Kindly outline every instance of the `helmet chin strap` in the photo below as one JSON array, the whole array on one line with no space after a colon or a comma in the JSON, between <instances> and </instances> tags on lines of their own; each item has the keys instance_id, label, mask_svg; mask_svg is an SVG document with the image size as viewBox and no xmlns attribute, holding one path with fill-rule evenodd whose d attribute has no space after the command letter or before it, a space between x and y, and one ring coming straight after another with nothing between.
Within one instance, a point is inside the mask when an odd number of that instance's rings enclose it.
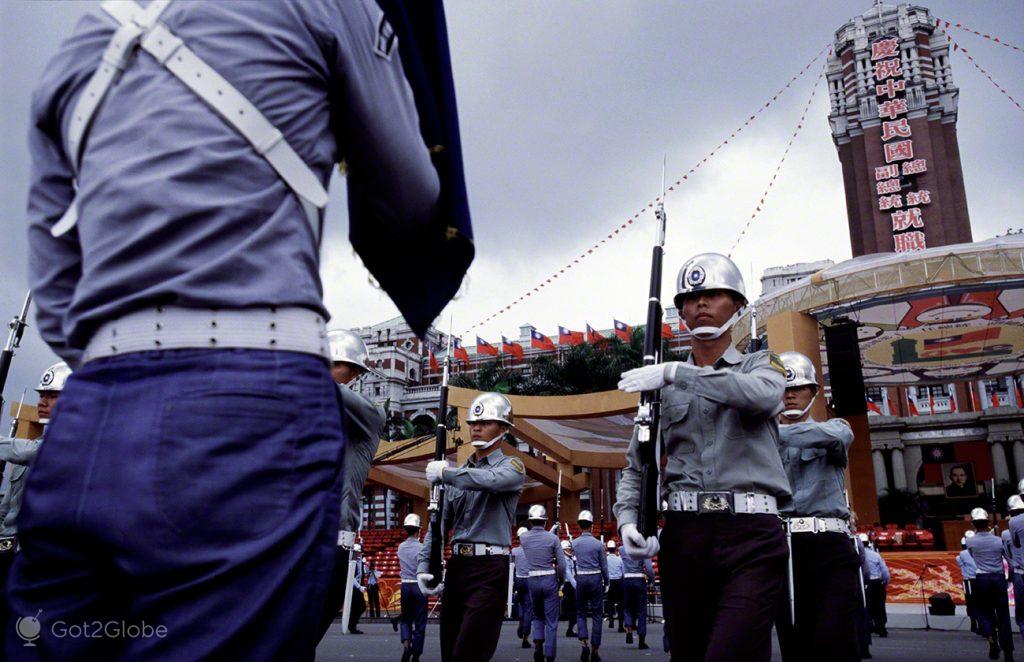
<instances>
[{"instance_id":1,"label":"helmet chin strap","mask_svg":"<svg viewBox=\"0 0 1024 662\"><path fill-rule=\"evenodd\" d=\"M801 418L808 413L814 403L814 399L813 397L805 408L801 410L792 409L788 409L782 412L782 415L791 420L796 420Z\"/></svg>"},{"instance_id":2,"label":"helmet chin strap","mask_svg":"<svg viewBox=\"0 0 1024 662\"><path fill-rule=\"evenodd\" d=\"M507 434L503 432L494 438L488 441L480 440L476 440L472 441L472 445L478 450L485 450L489 448L499 441Z\"/></svg>"},{"instance_id":3,"label":"helmet chin strap","mask_svg":"<svg viewBox=\"0 0 1024 662\"><path fill-rule=\"evenodd\" d=\"M38 421L41 425L45 426L49 424L50 420L50 418L42 418L38 419Z\"/></svg>"},{"instance_id":4,"label":"helmet chin strap","mask_svg":"<svg viewBox=\"0 0 1024 662\"><path fill-rule=\"evenodd\" d=\"M713 340L719 338L733 326L745 310L745 305L734 313L725 324L720 327L710 326L703 326L693 329L691 333L695 337L702 340Z\"/></svg>"}]
</instances>

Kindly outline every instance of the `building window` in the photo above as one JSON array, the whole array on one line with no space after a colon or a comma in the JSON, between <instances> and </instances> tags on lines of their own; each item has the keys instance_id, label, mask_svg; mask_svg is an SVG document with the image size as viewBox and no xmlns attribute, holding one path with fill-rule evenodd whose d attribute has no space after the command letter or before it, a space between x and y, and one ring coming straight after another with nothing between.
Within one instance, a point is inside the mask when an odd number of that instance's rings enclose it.
<instances>
[{"instance_id":1,"label":"building window","mask_svg":"<svg viewBox=\"0 0 1024 662\"><path fill-rule=\"evenodd\" d=\"M945 385L930 385L928 386L917 386L916 389L917 398L942 397L949 395Z\"/></svg>"}]
</instances>

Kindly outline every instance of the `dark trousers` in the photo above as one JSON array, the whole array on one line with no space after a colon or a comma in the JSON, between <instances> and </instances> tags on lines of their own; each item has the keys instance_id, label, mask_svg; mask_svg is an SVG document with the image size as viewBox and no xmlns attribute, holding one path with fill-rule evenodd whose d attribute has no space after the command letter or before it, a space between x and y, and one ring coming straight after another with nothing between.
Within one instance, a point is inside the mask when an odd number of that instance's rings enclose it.
<instances>
[{"instance_id":1,"label":"dark trousers","mask_svg":"<svg viewBox=\"0 0 1024 662\"><path fill-rule=\"evenodd\" d=\"M609 616L609 627L613 627L616 615L618 619L621 627L624 622L623 585L623 578L609 580L609 589L607 595L607 602L605 610Z\"/></svg>"},{"instance_id":2,"label":"dark trousers","mask_svg":"<svg viewBox=\"0 0 1024 662\"><path fill-rule=\"evenodd\" d=\"M517 630L517 635L521 638L529 636L532 619L532 604L529 594L527 578L516 576L513 583L514 602L517 607L518 611L519 624Z\"/></svg>"},{"instance_id":3,"label":"dark trousers","mask_svg":"<svg viewBox=\"0 0 1024 662\"><path fill-rule=\"evenodd\" d=\"M646 637L647 613L647 584L644 578L626 577L623 584L625 625L626 629L633 629L641 636Z\"/></svg>"},{"instance_id":4,"label":"dark trousers","mask_svg":"<svg viewBox=\"0 0 1024 662\"><path fill-rule=\"evenodd\" d=\"M322 358L297 353L254 350L175 350L131 354L96 360L78 369L67 385L28 478L19 522L21 546L8 581L12 617L41 613L42 634L32 648L8 634L6 659L292 659L314 654L326 590L335 560L344 442L336 387ZM58 621L68 624L119 622L165 628L165 636L106 638L51 636Z\"/></svg>"},{"instance_id":5,"label":"dark trousers","mask_svg":"<svg viewBox=\"0 0 1024 662\"><path fill-rule=\"evenodd\" d=\"M367 597L369 605L369 614L370 618L380 618L380 613L381 609L380 604L380 599L379 584L372 584L367 586Z\"/></svg>"},{"instance_id":6,"label":"dark trousers","mask_svg":"<svg viewBox=\"0 0 1024 662\"><path fill-rule=\"evenodd\" d=\"M400 635L402 642L411 641L411 648L414 655L418 656L422 654L424 646L425 631L428 613L427 606L427 599L420 590L417 584L403 581L401 587Z\"/></svg>"},{"instance_id":7,"label":"dark trousers","mask_svg":"<svg viewBox=\"0 0 1024 662\"><path fill-rule=\"evenodd\" d=\"M579 639L584 640L588 639L595 648L601 645L602 636L604 589L602 575L597 573L590 575L577 575L576 599L577 605L577 626ZM588 633L588 618L591 622L593 628Z\"/></svg>"},{"instance_id":8,"label":"dark trousers","mask_svg":"<svg viewBox=\"0 0 1024 662\"><path fill-rule=\"evenodd\" d=\"M569 622L569 628L575 628L577 616L577 601L576 590L570 583L566 582L562 585L561 612L561 617Z\"/></svg>"},{"instance_id":9,"label":"dark trousers","mask_svg":"<svg viewBox=\"0 0 1024 662\"><path fill-rule=\"evenodd\" d=\"M974 579L965 579L963 583L964 585L964 590L966 611L971 623L971 631L975 632L978 630L974 591Z\"/></svg>"},{"instance_id":10,"label":"dark trousers","mask_svg":"<svg viewBox=\"0 0 1024 662\"><path fill-rule=\"evenodd\" d=\"M507 601L508 583L508 557L495 555L470 557L452 556L448 562L441 605L440 632L442 660L446 662L482 662L491 659L498 644Z\"/></svg>"},{"instance_id":11,"label":"dark trousers","mask_svg":"<svg viewBox=\"0 0 1024 662\"><path fill-rule=\"evenodd\" d=\"M868 579L865 585L865 592L868 610L872 624L872 631L879 634L884 633L886 629L887 618L886 611L886 586L881 579Z\"/></svg>"},{"instance_id":12,"label":"dark trousers","mask_svg":"<svg viewBox=\"0 0 1024 662\"><path fill-rule=\"evenodd\" d=\"M977 613L981 634L986 637L996 638L1000 647L1005 651L1010 651L1014 650L1010 621L1006 577L1001 573L978 573L974 583L976 591L976 603Z\"/></svg>"},{"instance_id":13,"label":"dark trousers","mask_svg":"<svg viewBox=\"0 0 1024 662\"><path fill-rule=\"evenodd\" d=\"M350 613L348 625L348 629L351 633L358 628L359 621L361 617L366 610L366 601L363 592L360 588L353 586L350 607Z\"/></svg>"},{"instance_id":14,"label":"dark trousers","mask_svg":"<svg viewBox=\"0 0 1024 662\"><path fill-rule=\"evenodd\" d=\"M320 623L319 640L323 638L330 626L343 608L345 589L348 580L348 568L349 550L336 545L335 556L335 561L330 580L327 587L327 593Z\"/></svg>"},{"instance_id":15,"label":"dark trousers","mask_svg":"<svg viewBox=\"0 0 1024 662\"><path fill-rule=\"evenodd\" d=\"M0 625L0 652L4 651L5 634L7 630L5 628L11 614L8 603L7 592L8 575L15 558L15 553L13 550L5 553L0 553Z\"/></svg>"},{"instance_id":16,"label":"dark trousers","mask_svg":"<svg viewBox=\"0 0 1024 662\"><path fill-rule=\"evenodd\" d=\"M1014 618L1023 637L1024 635L1024 574L1013 572L1011 575L1015 599L1014 614Z\"/></svg>"},{"instance_id":17,"label":"dark trousers","mask_svg":"<svg viewBox=\"0 0 1024 662\"><path fill-rule=\"evenodd\" d=\"M788 582L784 584L775 624L782 656L787 662L796 661L828 660L832 662L858 661L857 622L862 605L860 586L859 560L850 537L842 533L829 533L797 533L792 535L792 543L796 626L791 625L791 610L788 587Z\"/></svg>"},{"instance_id":18,"label":"dark trousers","mask_svg":"<svg viewBox=\"0 0 1024 662\"><path fill-rule=\"evenodd\" d=\"M534 641L543 641L543 648L545 657L555 657L558 637L558 613L559 607L558 584L555 575L529 576L528 583L533 608L532 629L532 637Z\"/></svg>"},{"instance_id":19,"label":"dark trousers","mask_svg":"<svg viewBox=\"0 0 1024 662\"><path fill-rule=\"evenodd\" d=\"M771 656L771 629L786 571L788 553L782 521L774 515L721 515L668 512L662 533L659 565L672 660L767 662Z\"/></svg>"}]
</instances>

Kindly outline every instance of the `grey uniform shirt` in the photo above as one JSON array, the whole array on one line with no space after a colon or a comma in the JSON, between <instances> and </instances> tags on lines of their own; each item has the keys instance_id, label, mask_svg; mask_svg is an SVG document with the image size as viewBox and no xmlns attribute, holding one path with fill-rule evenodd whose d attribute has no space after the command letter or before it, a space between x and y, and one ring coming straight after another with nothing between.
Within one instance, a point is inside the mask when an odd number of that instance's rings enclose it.
<instances>
[{"instance_id":1,"label":"grey uniform shirt","mask_svg":"<svg viewBox=\"0 0 1024 662\"><path fill-rule=\"evenodd\" d=\"M655 578L652 561L649 559L632 559L623 548L621 555L624 575L642 575L646 576L649 582L654 582Z\"/></svg>"},{"instance_id":2,"label":"grey uniform shirt","mask_svg":"<svg viewBox=\"0 0 1024 662\"><path fill-rule=\"evenodd\" d=\"M499 447L479 461L473 454L462 467L444 469L442 479L445 486L442 526L444 533L452 532L451 543L478 543L508 547L511 542L511 531L515 518L515 513L525 480L525 467L519 459L506 456ZM428 572L432 534L428 527L419 563L419 573Z\"/></svg>"},{"instance_id":3,"label":"grey uniform shirt","mask_svg":"<svg viewBox=\"0 0 1024 662\"><path fill-rule=\"evenodd\" d=\"M844 470L848 463L847 452L854 439L852 430L847 422L839 417L822 423L810 420L798 423L779 425L780 453L789 481L793 497L791 502L781 510L787 515L849 518L849 510L846 503Z\"/></svg>"},{"instance_id":4,"label":"grey uniform shirt","mask_svg":"<svg viewBox=\"0 0 1024 662\"><path fill-rule=\"evenodd\" d=\"M662 389L661 428L668 460L661 478L663 500L671 492L678 490L752 492L775 496L783 508L790 495L789 483L778 450L778 426L775 416L781 409L785 383L784 371L778 358L766 351L743 355L731 346L714 365L695 369L678 369L674 383ZM636 522L639 497L640 467L637 433L635 428L627 453L627 464L619 484L614 512L619 526ZM686 363L693 365L691 356Z\"/></svg>"},{"instance_id":5,"label":"grey uniform shirt","mask_svg":"<svg viewBox=\"0 0 1024 662\"><path fill-rule=\"evenodd\" d=\"M1011 542L1010 549L1013 561L1018 568L1024 568L1024 513L1010 518L1008 526Z\"/></svg>"},{"instance_id":6,"label":"grey uniform shirt","mask_svg":"<svg viewBox=\"0 0 1024 662\"><path fill-rule=\"evenodd\" d=\"M527 572L542 571L554 569L558 584L564 582L567 572L567 562L558 537L547 530L542 526L535 526L520 537Z\"/></svg>"},{"instance_id":7,"label":"grey uniform shirt","mask_svg":"<svg viewBox=\"0 0 1024 662\"><path fill-rule=\"evenodd\" d=\"M622 579L623 575L623 562L621 556L614 554L609 554L607 559L608 573L608 577L609 581L613 580Z\"/></svg>"},{"instance_id":8,"label":"grey uniform shirt","mask_svg":"<svg viewBox=\"0 0 1024 662\"><path fill-rule=\"evenodd\" d=\"M576 573L585 572L599 571L604 581L607 582L609 578L608 567L608 559L604 544L589 532L582 532L580 536L572 541L572 546L576 561Z\"/></svg>"},{"instance_id":9,"label":"grey uniform shirt","mask_svg":"<svg viewBox=\"0 0 1024 662\"><path fill-rule=\"evenodd\" d=\"M976 579L977 567L972 556L967 549L963 549L958 555L956 560L961 572L964 581Z\"/></svg>"},{"instance_id":10,"label":"grey uniform shirt","mask_svg":"<svg viewBox=\"0 0 1024 662\"><path fill-rule=\"evenodd\" d=\"M20 511L29 464L36 457L43 438L31 439L3 437L0 440L0 461L11 463L10 480L7 490L0 501L0 537L9 537L17 534L17 519Z\"/></svg>"},{"instance_id":11,"label":"grey uniform shirt","mask_svg":"<svg viewBox=\"0 0 1024 662\"><path fill-rule=\"evenodd\" d=\"M529 572L526 566L526 562L523 551L521 546L512 549L511 554L513 563L515 567L515 576L518 578L525 578L529 576Z\"/></svg>"},{"instance_id":12,"label":"grey uniform shirt","mask_svg":"<svg viewBox=\"0 0 1024 662\"><path fill-rule=\"evenodd\" d=\"M1013 570L1018 567L1012 551L1012 536L1010 531L1007 529L1001 532L1000 537L1005 557L1008 559L1010 569Z\"/></svg>"},{"instance_id":13,"label":"grey uniform shirt","mask_svg":"<svg viewBox=\"0 0 1024 662\"><path fill-rule=\"evenodd\" d=\"M415 580L417 576L418 557L424 545L416 538L409 538L401 543L398 547L397 554L400 565L400 578L403 580Z\"/></svg>"},{"instance_id":14,"label":"grey uniform shirt","mask_svg":"<svg viewBox=\"0 0 1024 662\"><path fill-rule=\"evenodd\" d=\"M28 207L30 280L42 339L73 367L97 324L146 306L163 304L197 308L237 309L261 306L301 306L328 316L322 301L318 247L297 197L244 138L149 54L138 51L106 97L91 126L78 173L72 173L65 147L72 112L118 25L98 6L83 17L48 64L32 98L29 146L32 161ZM245 2L173 2L159 19L198 55L254 104L326 186L333 164L345 160L350 181L365 193L384 241L429 221L436 205L440 183L419 130L418 113L396 49L389 54L377 51L380 9L373 0L264 0ZM77 183L77 228L57 239L49 232L74 198Z\"/></svg>"},{"instance_id":15,"label":"grey uniform shirt","mask_svg":"<svg viewBox=\"0 0 1024 662\"><path fill-rule=\"evenodd\" d=\"M995 573L1004 574L1004 569L1002 560L1006 554L1001 540L990 531L980 531L966 541L966 548L973 558L975 562L978 574L989 573Z\"/></svg>"},{"instance_id":16,"label":"grey uniform shirt","mask_svg":"<svg viewBox=\"0 0 1024 662\"><path fill-rule=\"evenodd\" d=\"M380 436L384 428L385 415L382 408L370 402L344 385L338 385L338 389L343 405L343 419L345 431L344 472L341 507L340 530L354 532L360 528L360 505L363 489L374 457L380 442Z\"/></svg>"}]
</instances>

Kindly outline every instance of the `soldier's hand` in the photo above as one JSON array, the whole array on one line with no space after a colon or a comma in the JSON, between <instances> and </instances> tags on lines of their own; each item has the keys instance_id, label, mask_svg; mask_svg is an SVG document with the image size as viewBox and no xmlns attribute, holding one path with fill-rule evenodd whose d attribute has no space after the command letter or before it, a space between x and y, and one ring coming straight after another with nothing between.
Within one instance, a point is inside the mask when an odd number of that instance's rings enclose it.
<instances>
[{"instance_id":1,"label":"soldier's hand","mask_svg":"<svg viewBox=\"0 0 1024 662\"><path fill-rule=\"evenodd\" d=\"M677 365L675 361L665 364L657 364L633 369L621 374L618 389L627 392L636 392L658 390L670 384L674 375Z\"/></svg>"},{"instance_id":2,"label":"soldier's hand","mask_svg":"<svg viewBox=\"0 0 1024 662\"><path fill-rule=\"evenodd\" d=\"M626 549L628 556L634 559L650 559L655 557L658 553L660 549L660 543L657 537L653 536L645 538L638 530L635 524L630 523L622 526L620 533L623 544Z\"/></svg>"},{"instance_id":3,"label":"soldier's hand","mask_svg":"<svg viewBox=\"0 0 1024 662\"><path fill-rule=\"evenodd\" d=\"M436 460L428 463L425 473L428 481L432 484L441 482L443 475L443 470L449 466L448 462L445 460Z\"/></svg>"},{"instance_id":4,"label":"soldier's hand","mask_svg":"<svg viewBox=\"0 0 1024 662\"><path fill-rule=\"evenodd\" d=\"M555 535L558 535L558 532L559 526L557 522L549 529L549 532Z\"/></svg>"},{"instance_id":5,"label":"soldier's hand","mask_svg":"<svg viewBox=\"0 0 1024 662\"><path fill-rule=\"evenodd\" d=\"M443 591L444 582L439 582L436 586L432 588L428 585L434 578L433 574L427 573L419 573L417 576L417 582L420 589L423 594L428 596L432 596L440 595Z\"/></svg>"}]
</instances>

